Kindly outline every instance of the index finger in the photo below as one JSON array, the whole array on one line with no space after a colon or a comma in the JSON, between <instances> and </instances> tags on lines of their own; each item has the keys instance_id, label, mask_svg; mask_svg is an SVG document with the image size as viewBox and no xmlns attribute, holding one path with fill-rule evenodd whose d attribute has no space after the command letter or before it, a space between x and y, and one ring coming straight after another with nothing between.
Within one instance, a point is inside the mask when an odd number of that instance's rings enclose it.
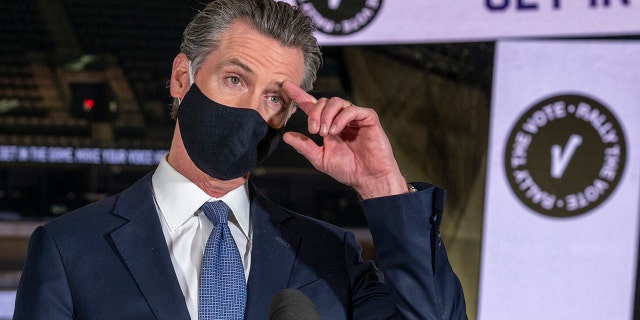
<instances>
[{"instance_id":1,"label":"index finger","mask_svg":"<svg viewBox=\"0 0 640 320\"><path fill-rule=\"evenodd\" d=\"M316 99L305 91L292 81L285 80L282 84L282 89L286 95L296 103L307 115L311 108L317 103L317 99Z\"/></svg>"}]
</instances>

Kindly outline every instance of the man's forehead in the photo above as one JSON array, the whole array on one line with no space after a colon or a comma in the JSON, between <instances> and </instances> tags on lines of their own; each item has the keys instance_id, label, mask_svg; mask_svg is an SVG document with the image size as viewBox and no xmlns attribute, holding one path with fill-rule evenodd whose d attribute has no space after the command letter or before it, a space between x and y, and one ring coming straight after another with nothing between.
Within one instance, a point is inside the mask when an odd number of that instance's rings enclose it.
<instances>
[{"instance_id":1,"label":"man's forehead","mask_svg":"<svg viewBox=\"0 0 640 320\"><path fill-rule=\"evenodd\" d=\"M248 71L254 72L258 72L261 67L267 65L277 73L287 74L293 82L300 83L303 81L305 71L304 62L304 53L302 47L291 46L282 44L278 39L264 35L250 24L241 20L233 23L224 31L217 48L208 55L210 56L216 51L223 51L225 57L223 62L240 67Z\"/></svg>"}]
</instances>

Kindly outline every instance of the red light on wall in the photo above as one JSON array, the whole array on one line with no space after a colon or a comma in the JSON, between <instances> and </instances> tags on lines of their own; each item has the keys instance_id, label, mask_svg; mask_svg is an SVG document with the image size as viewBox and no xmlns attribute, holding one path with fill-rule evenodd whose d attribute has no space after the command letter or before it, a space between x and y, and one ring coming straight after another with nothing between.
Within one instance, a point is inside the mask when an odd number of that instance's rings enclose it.
<instances>
[{"instance_id":1,"label":"red light on wall","mask_svg":"<svg viewBox=\"0 0 640 320\"><path fill-rule=\"evenodd\" d=\"M92 99L87 99L83 100L83 110L87 112L91 111L95 105L95 101Z\"/></svg>"}]
</instances>

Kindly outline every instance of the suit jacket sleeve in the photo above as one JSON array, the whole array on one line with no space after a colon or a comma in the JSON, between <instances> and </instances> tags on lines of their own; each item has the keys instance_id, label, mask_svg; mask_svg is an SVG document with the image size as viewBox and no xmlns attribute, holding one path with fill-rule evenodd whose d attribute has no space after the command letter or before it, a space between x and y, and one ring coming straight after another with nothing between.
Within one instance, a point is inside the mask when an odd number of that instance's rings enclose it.
<instances>
[{"instance_id":1,"label":"suit jacket sleeve","mask_svg":"<svg viewBox=\"0 0 640 320\"><path fill-rule=\"evenodd\" d=\"M420 191L415 193L363 200L361 204L371 230L379 266L383 272L386 284L399 316L404 319L466 319L466 308L461 284L451 268L439 231L444 202L444 190L432 185L422 183L414 184Z\"/></svg>"},{"instance_id":2,"label":"suit jacket sleeve","mask_svg":"<svg viewBox=\"0 0 640 320\"><path fill-rule=\"evenodd\" d=\"M73 303L62 260L54 241L45 228L40 227L35 230L30 239L26 262L17 292L15 308L13 319L73 319Z\"/></svg>"}]
</instances>

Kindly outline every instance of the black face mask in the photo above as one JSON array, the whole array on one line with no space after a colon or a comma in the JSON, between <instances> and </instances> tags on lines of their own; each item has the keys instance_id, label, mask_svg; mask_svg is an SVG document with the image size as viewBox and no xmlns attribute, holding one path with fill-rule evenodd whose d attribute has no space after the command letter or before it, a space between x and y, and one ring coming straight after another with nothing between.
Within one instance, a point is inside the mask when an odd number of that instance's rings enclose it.
<instances>
[{"instance_id":1,"label":"black face mask","mask_svg":"<svg viewBox=\"0 0 640 320\"><path fill-rule=\"evenodd\" d=\"M190 158L198 168L212 177L223 180L229 180L243 176L251 171L274 151L282 135L282 130L271 128L268 124L256 110L245 108L239 108L224 106L206 97L194 83L182 101L178 109L178 119L180 131L185 148Z\"/></svg>"}]
</instances>

